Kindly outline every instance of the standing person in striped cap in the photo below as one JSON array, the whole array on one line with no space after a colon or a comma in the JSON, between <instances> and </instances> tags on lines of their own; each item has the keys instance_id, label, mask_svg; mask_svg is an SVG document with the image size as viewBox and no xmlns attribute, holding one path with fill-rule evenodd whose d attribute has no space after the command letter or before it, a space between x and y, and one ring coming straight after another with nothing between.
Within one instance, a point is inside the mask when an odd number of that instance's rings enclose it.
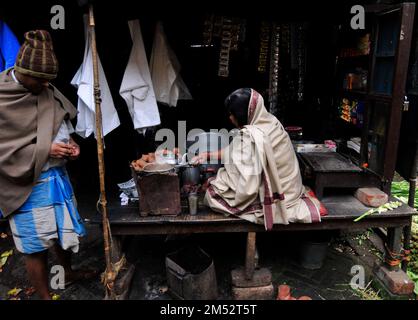
<instances>
[{"instance_id":1,"label":"standing person in striped cap","mask_svg":"<svg viewBox=\"0 0 418 320\"><path fill-rule=\"evenodd\" d=\"M65 166L67 160L75 160L80 155L80 148L70 136L74 131L70 121L78 114L75 108L49 81L57 77L58 63L54 52L50 34L43 30L25 32L25 40L19 51L14 67L0 73L0 216L8 218L17 250L25 254L28 275L39 296L43 299L50 299L48 282L47 259L48 248L53 248L65 271L65 284L96 275L91 271L74 271L71 267L71 253L79 251L79 236L85 235L85 228L77 210L73 190Z\"/></svg>"}]
</instances>

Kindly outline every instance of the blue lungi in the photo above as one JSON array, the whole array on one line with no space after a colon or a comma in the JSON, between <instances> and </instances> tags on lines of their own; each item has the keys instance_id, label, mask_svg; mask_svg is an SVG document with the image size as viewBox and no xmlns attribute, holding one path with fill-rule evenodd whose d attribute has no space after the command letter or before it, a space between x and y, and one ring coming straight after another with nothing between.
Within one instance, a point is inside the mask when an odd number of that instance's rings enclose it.
<instances>
[{"instance_id":1,"label":"blue lungi","mask_svg":"<svg viewBox=\"0 0 418 320\"><path fill-rule=\"evenodd\" d=\"M67 173L65 167L54 167L42 173L26 202L14 213L9 217L9 221L14 240L17 250L25 254L30 254L43 251L53 246L56 241L65 250L71 250L78 253L79 245L78 237L86 235L85 227L76 207L76 202L71 184Z\"/></svg>"}]
</instances>

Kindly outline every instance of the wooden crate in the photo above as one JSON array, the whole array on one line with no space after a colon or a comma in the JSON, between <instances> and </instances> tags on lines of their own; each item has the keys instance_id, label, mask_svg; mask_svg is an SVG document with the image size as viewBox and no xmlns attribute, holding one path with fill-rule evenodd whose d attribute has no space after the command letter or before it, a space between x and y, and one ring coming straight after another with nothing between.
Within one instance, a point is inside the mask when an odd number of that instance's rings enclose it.
<instances>
[{"instance_id":1,"label":"wooden crate","mask_svg":"<svg viewBox=\"0 0 418 320\"><path fill-rule=\"evenodd\" d=\"M133 172L133 177L137 186L139 197L139 209L141 217L150 215L155 216L161 216L165 215L170 216L174 216L181 213L180 191L179 178L176 173L152 174L144 176L138 175L134 170Z\"/></svg>"}]
</instances>

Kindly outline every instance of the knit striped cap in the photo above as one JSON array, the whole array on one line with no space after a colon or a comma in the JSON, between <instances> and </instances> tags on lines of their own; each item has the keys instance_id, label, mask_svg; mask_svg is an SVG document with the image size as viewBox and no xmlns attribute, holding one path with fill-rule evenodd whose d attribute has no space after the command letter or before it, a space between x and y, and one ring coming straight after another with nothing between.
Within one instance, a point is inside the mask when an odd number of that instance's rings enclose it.
<instances>
[{"instance_id":1,"label":"knit striped cap","mask_svg":"<svg viewBox=\"0 0 418 320\"><path fill-rule=\"evenodd\" d=\"M18 53L15 64L15 70L22 74L49 80L56 78L58 71L58 62L54 52L51 37L48 31L44 30L27 31L24 36L25 40Z\"/></svg>"}]
</instances>

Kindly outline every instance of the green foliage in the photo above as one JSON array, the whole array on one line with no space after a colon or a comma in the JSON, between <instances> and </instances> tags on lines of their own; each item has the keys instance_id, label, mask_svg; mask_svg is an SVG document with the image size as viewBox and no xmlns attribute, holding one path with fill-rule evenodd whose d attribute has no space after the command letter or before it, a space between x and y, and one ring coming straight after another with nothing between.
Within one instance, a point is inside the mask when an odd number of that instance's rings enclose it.
<instances>
[{"instance_id":1,"label":"green foliage","mask_svg":"<svg viewBox=\"0 0 418 320\"><path fill-rule=\"evenodd\" d=\"M391 192L393 196L398 197L404 202L406 203L408 202L409 190L409 183L406 181L402 181L400 182L392 182ZM418 209L418 192L416 192L415 195L414 207Z\"/></svg>"},{"instance_id":2,"label":"green foliage","mask_svg":"<svg viewBox=\"0 0 418 320\"><path fill-rule=\"evenodd\" d=\"M408 266L408 275L415 283L415 289L414 293L418 295L418 216L414 216L412 220L412 224L411 231L412 235L411 246L411 260ZM402 201L406 203L408 202L409 190L409 183L406 181L402 181L400 182L393 182L391 190L392 194L393 195ZM418 192L415 192L414 207L418 210Z\"/></svg>"}]
</instances>

